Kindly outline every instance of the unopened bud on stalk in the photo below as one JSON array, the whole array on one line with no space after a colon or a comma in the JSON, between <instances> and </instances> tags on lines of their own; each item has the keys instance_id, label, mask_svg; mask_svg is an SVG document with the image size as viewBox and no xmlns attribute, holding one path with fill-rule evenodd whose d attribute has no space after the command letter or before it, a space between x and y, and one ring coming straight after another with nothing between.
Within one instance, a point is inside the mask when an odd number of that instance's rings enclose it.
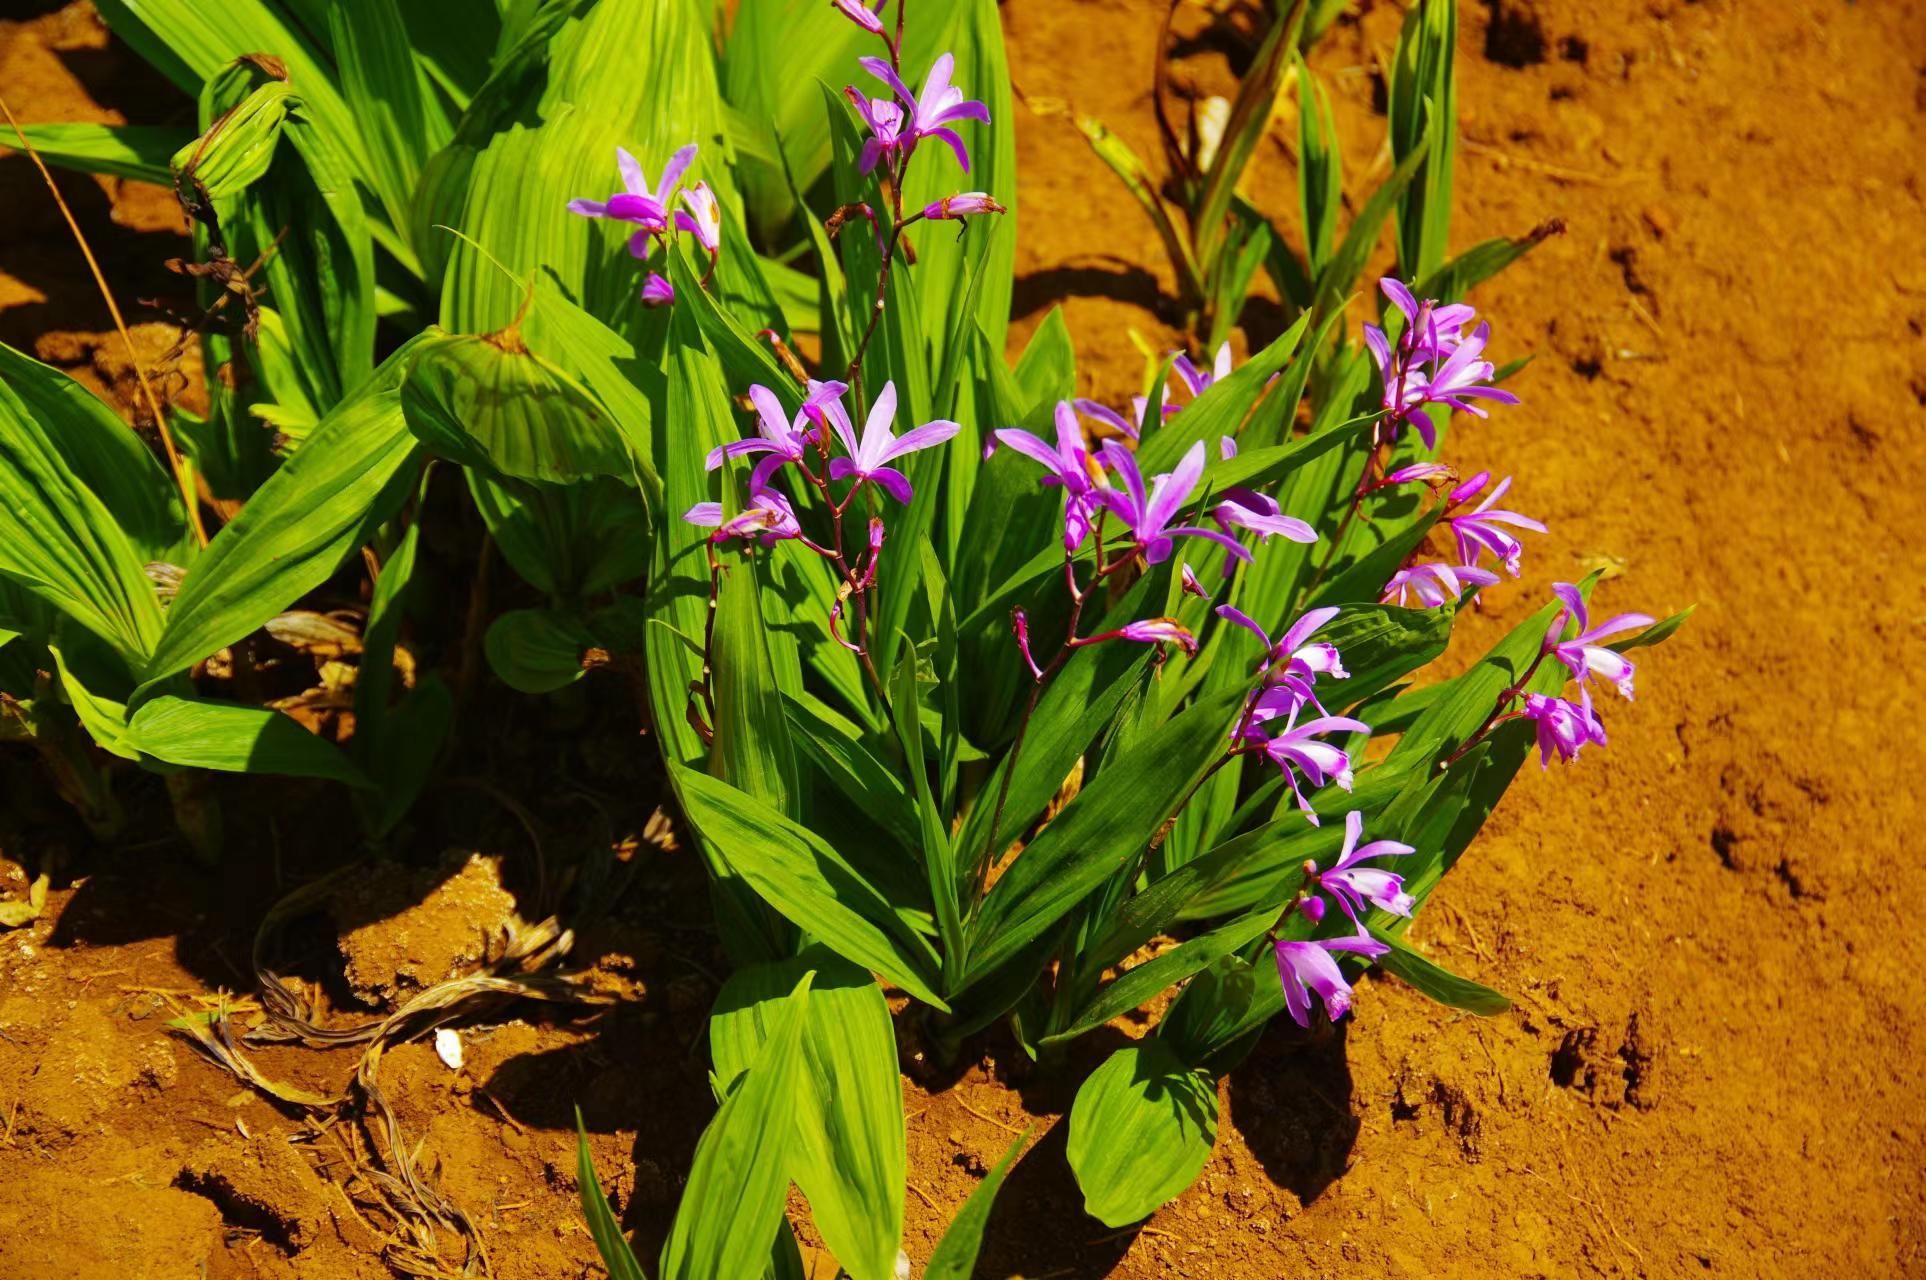
<instances>
[{"instance_id":1,"label":"unopened bud on stalk","mask_svg":"<svg viewBox=\"0 0 1926 1280\"><path fill-rule=\"evenodd\" d=\"M931 220L950 220L989 213L1002 214L1008 210L984 192L967 192L949 196L927 206L922 213L923 218Z\"/></svg>"}]
</instances>

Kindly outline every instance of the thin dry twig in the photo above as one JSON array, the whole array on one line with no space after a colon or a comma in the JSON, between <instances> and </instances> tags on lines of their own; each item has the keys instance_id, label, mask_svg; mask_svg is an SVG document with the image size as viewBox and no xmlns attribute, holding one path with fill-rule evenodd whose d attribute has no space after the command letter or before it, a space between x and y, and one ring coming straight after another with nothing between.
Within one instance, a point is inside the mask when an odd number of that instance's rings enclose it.
<instances>
[{"instance_id":1,"label":"thin dry twig","mask_svg":"<svg viewBox=\"0 0 1926 1280\"><path fill-rule=\"evenodd\" d=\"M1009 1125L983 1112L977 1110L958 1097L955 1101L960 1108L972 1115L1005 1130L1011 1134L1022 1135L1026 1131Z\"/></svg>"},{"instance_id":2,"label":"thin dry twig","mask_svg":"<svg viewBox=\"0 0 1926 1280\"><path fill-rule=\"evenodd\" d=\"M29 156L51 193L83 255L127 350L148 408L153 417L171 469L180 488L187 516L199 545L205 547L209 540L199 509L198 499L190 473L176 447L158 399L153 392L145 367L115 298L84 234L42 159L6 103L4 95L0 95L0 110L13 130L20 148Z\"/></svg>"}]
</instances>

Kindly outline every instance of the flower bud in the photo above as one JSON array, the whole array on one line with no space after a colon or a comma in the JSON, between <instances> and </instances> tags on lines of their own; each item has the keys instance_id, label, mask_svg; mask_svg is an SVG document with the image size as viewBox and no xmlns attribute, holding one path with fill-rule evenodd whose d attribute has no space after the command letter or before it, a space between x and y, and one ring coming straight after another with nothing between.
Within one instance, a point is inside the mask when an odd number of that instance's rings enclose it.
<instances>
[{"instance_id":1,"label":"flower bud","mask_svg":"<svg viewBox=\"0 0 1926 1280\"><path fill-rule=\"evenodd\" d=\"M651 273L645 281L640 292L640 300L645 307L658 307L671 305L675 298L675 292L671 283L658 273Z\"/></svg>"},{"instance_id":2,"label":"flower bud","mask_svg":"<svg viewBox=\"0 0 1926 1280\"><path fill-rule=\"evenodd\" d=\"M950 220L989 213L1001 214L1008 211L985 192L967 192L949 196L925 207L922 214L925 219L936 220Z\"/></svg>"},{"instance_id":3,"label":"flower bud","mask_svg":"<svg viewBox=\"0 0 1926 1280\"><path fill-rule=\"evenodd\" d=\"M870 33L880 35L884 33L884 27L880 15L861 0L832 0L834 7L855 24Z\"/></svg>"}]
</instances>

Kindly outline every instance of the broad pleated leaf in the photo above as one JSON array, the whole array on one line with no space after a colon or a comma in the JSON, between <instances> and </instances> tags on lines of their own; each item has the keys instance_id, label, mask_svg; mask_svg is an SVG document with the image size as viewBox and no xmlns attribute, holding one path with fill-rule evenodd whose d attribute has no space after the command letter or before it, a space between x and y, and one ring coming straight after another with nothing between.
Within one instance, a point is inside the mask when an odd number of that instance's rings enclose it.
<instances>
[{"instance_id":1,"label":"broad pleated leaf","mask_svg":"<svg viewBox=\"0 0 1926 1280\"><path fill-rule=\"evenodd\" d=\"M439 107L411 49L402 0L353 0L353 4L334 4L329 7L328 33L339 72L342 93L352 111L376 190L396 230L407 233L417 181L428 158L450 139L450 123ZM473 16L456 18L453 25L464 26L473 23Z\"/></svg>"},{"instance_id":2,"label":"broad pleated leaf","mask_svg":"<svg viewBox=\"0 0 1926 1280\"><path fill-rule=\"evenodd\" d=\"M132 126L85 123L22 124L21 128L34 148L50 166L81 172L100 174L165 186L171 185L170 158L193 138L193 131L181 127L146 125ZM14 148L17 141L10 130L0 134L0 151Z\"/></svg>"},{"instance_id":3,"label":"broad pleated leaf","mask_svg":"<svg viewBox=\"0 0 1926 1280\"><path fill-rule=\"evenodd\" d=\"M429 167L421 217L460 228L497 259L519 273L549 270L588 313L622 328L636 316L642 271L625 247L631 225L576 216L564 207L572 197L603 199L622 188L615 148L626 147L655 182L675 149L693 142L701 149L683 184L705 179L716 191L727 217L739 217L723 134L723 118L710 41L712 6L693 0L604 0L591 7L549 6L542 27L532 29L537 52L526 75L498 72L499 84L481 90L449 147ZM505 324L520 304L520 290L477 250L457 241L442 276L442 322L453 332L487 332ZM546 351L546 316L539 308L529 319L530 345Z\"/></svg>"},{"instance_id":4,"label":"broad pleated leaf","mask_svg":"<svg viewBox=\"0 0 1926 1280\"><path fill-rule=\"evenodd\" d=\"M1142 1220L1190 1185L1210 1156L1219 1123L1215 1076L1188 1066L1160 1037L1151 1037L1116 1051L1081 1085L1069 1117L1068 1158L1084 1196L1084 1211L1109 1227L1123 1227Z\"/></svg>"},{"instance_id":5,"label":"broad pleated leaf","mask_svg":"<svg viewBox=\"0 0 1926 1280\"><path fill-rule=\"evenodd\" d=\"M231 703L163 695L148 700L129 718L123 744L170 764L231 772L276 774L330 779L365 789L374 785L342 749L308 731L293 719L278 712Z\"/></svg>"},{"instance_id":6,"label":"broad pleated leaf","mask_svg":"<svg viewBox=\"0 0 1926 1280\"><path fill-rule=\"evenodd\" d=\"M892 1280L903 1225L906 1140L895 1040L887 1002L871 976L818 943L791 960L739 969L724 986L710 1021L710 1040L717 1078L727 1083L752 1066L782 1011L786 995L807 971L815 971L803 1039L805 1074L793 1111L795 1131L788 1170L807 1198L825 1245L855 1280Z\"/></svg>"},{"instance_id":7,"label":"broad pleated leaf","mask_svg":"<svg viewBox=\"0 0 1926 1280\"><path fill-rule=\"evenodd\" d=\"M1021 853L994 886L983 904L970 954L968 978L975 981L1018 952L1107 879L1148 852L1149 843L1197 779L1223 751L1242 690L1201 701L1148 735L1135 749L1100 773Z\"/></svg>"},{"instance_id":8,"label":"broad pleated leaf","mask_svg":"<svg viewBox=\"0 0 1926 1280\"><path fill-rule=\"evenodd\" d=\"M138 556L183 564L193 553L178 488L148 444L88 389L64 373L0 343L0 378L43 429L44 438L60 455L77 480L100 499Z\"/></svg>"},{"instance_id":9,"label":"broad pleated leaf","mask_svg":"<svg viewBox=\"0 0 1926 1280\"><path fill-rule=\"evenodd\" d=\"M680 795L691 824L768 903L846 959L882 976L925 1003L946 1008L932 987L934 959L927 946L900 924L890 903L823 839L733 786L692 770L674 768Z\"/></svg>"},{"instance_id":10,"label":"broad pleated leaf","mask_svg":"<svg viewBox=\"0 0 1926 1280\"><path fill-rule=\"evenodd\" d=\"M772 1019L766 1041L743 1077L733 1084L697 1146L694 1163L660 1261L662 1280L713 1280L724 1276L758 1277L769 1258L772 1238L782 1222L794 1136L793 1116L806 1081L802 1038L810 1002L810 977L805 975Z\"/></svg>"},{"instance_id":11,"label":"broad pleated leaf","mask_svg":"<svg viewBox=\"0 0 1926 1280\"><path fill-rule=\"evenodd\" d=\"M490 625L484 638L484 651L491 670L508 686L526 694L546 694L579 680L584 674L583 655L595 642L595 637L585 623L552 609L520 609L502 613Z\"/></svg>"},{"instance_id":12,"label":"broad pleated leaf","mask_svg":"<svg viewBox=\"0 0 1926 1280\"><path fill-rule=\"evenodd\" d=\"M143 572L144 560L100 497L86 486L55 443L67 431L94 433L92 445L73 440L68 446L97 474L108 462L107 426L77 401L50 402L44 383L34 392L36 401L59 414L44 416L14 390L15 373L0 381L0 575L101 639L115 651L130 671L136 671L161 637L163 618L154 588ZM137 519L151 518L152 510L134 513Z\"/></svg>"},{"instance_id":13,"label":"broad pleated leaf","mask_svg":"<svg viewBox=\"0 0 1926 1280\"><path fill-rule=\"evenodd\" d=\"M404 343L374 376L321 422L305 445L254 494L240 514L220 530L190 571L168 613L166 630L146 667L149 684L176 673L246 635L329 578L342 561L399 508L412 488L418 445L406 428L398 390L412 347Z\"/></svg>"}]
</instances>

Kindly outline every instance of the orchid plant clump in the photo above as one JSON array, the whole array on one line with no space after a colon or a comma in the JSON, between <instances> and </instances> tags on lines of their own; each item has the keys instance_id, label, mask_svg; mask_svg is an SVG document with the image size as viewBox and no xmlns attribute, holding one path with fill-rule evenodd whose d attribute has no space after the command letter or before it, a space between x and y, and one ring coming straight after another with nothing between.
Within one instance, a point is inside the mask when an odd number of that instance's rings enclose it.
<instances>
[{"instance_id":1,"label":"orchid plant clump","mask_svg":"<svg viewBox=\"0 0 1926 1280\"><path fill-rule=\"evenodd\" d=\"M1015 200L1005 167L979 191L948 191L1001 131L958 68L986 61L932 50L920 92L911 92L903 14L839 0L834 10L884 51L856 65L875 84L827 98L836 202L809 234L822 267L823 366L814 372L713 286L715 249L700 239L701 272L664 229L667 191L634 189L584 213L648 215L630 239L665 254L667 413L688 432L660 455L663 481L648 648L651 700L679 798L715 877L724 939L743 965L780 965L804 939L919 1000L939 1048L1001 1020L1038 1056L1177 985L1182 992L1129 1072L1093 1075L1072 1114L1071 1156L1092 1213L1112 1223L1136 1220L1188 1183L1204 1131L1186 1128L1148 1160L1123 1136L1094 1134L1078 1111L1157 1108L1117 1080L1225 1070L1279 1012L1303 1027L1348 1013L1357 968L1373 961L1438 998L1489 1013L1504 998L1434 967L1400 935L1535 741L1546 763L1604 739L1590 689L1598 676L1630 694L1629 646L1658 640L1679 622L1624 614L1594 628L1584 612L1593 583L1567 584L1473 669L1448 681L1411 679L1445 648L1457 611L1526 565L1526 538L1546 526L1502 505L1512 485L1441 460L1449 418L1519 405L1486 352L1492 332L1466 303L1425 295L1487 276L1524 250L1500 241L1446 263L1421 235L1407 279L1383 278L1384 320L1350 340L1337 298L1308 299L1288 330L1238 366L1224 344L1205 367L1173 352L1126 413L1078 393L1067 333L1053 316L1012 368L989 341ZM1177 945L1113 978L1114 970L1154 936L1176 934ZM1415 151L1405 181L1449 156ZM941 220L960 223L956 238L922 234ZM1576 700L1564 698L1556 672L1580 679Z\"/></svg>"}]
</instances>

